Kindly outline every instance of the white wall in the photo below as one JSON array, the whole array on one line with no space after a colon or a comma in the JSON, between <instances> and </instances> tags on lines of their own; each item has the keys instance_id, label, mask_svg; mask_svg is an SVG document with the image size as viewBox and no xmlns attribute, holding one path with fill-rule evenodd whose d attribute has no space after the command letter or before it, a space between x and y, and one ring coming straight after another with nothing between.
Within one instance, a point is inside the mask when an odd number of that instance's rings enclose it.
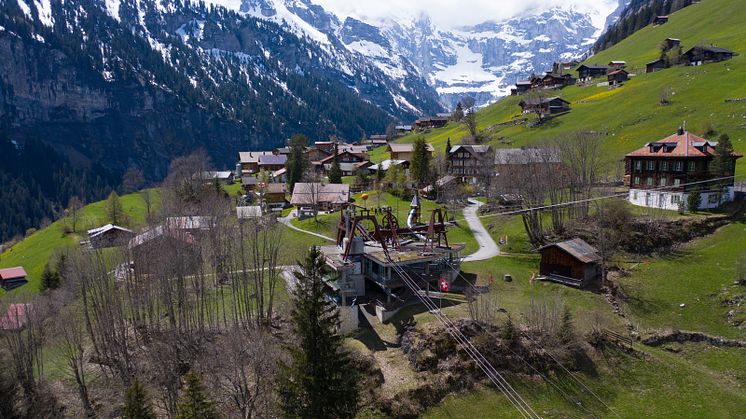
<instances>
[{"instance_id":1,"label":"white wall","mask_svg":"<svg viewBox=\"0 0 746 419\"><path fill-rule=\"evenodd\" d=\"M628 197L628 201L634 205L643 207L658 208L675 211L679 209L679 202L683 202L684 209L688 209L686 207L689 193L676 191L650 191L639 189L630 189ZM720 207L724 203L734 201L734 187L728 187L722 192L701 192L701 203L699 209L715 209Z\"/></svg>"},{"instance_id":2,"label":"white wall","mask_svg":"<svg viewBox=\"0 0 746 419\"><path fill-rule=\"evenodd\" d=\"M345 335L343 334L348 334L358 329L359 324L358 321L358 307L360 307L356 304L351 306L338 306L340 320L339 333Z\"/></svg>"}]
</instances>

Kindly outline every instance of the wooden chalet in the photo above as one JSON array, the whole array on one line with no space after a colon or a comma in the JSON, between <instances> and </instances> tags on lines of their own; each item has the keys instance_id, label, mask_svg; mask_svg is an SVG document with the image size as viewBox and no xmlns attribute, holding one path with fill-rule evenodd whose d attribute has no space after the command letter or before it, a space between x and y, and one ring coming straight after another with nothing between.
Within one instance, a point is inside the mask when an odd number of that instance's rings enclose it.
<instances>
[{"instance_id":1,"label":"wooden chalet","mask_svg":"<svg viewBox=\"0 0 746 419\"><path fill-rule=\"evenodd\" d=\"M617 85L629 80L629 74L626 70L622 69L618 69L608 73L607 78L609 85Z\"/></svg>"},{"instance_id":2,"label":"wooden chalet","mask_svg":"<svg viewBox=\"0 0 746 419\"><path fill-rule=\"evenodd\" d=\"M689 65L696 66L709 63L719 62L731 59L739 54L733 51L727 49L714 46L695 46L682 54L681 59L685 65Z\"/></svg>"},{"instance_id":3,"label":"wooden chalet","mask_svg":"<svg viewBox=\"0 0 746 419\"><path fill-rule=\"evenodd\" d=\"M260 196L264 203L266 203L269 208L282 208L286 206L288 202L286 197L287 195L287 185L283 182L281 183L270 183L265 185L260 191Z\"/></svg>"},{"instance_id":4,"label":"wooden chalet","mask_svg":"<svg viewBox=\"0 0 746 419\"><path fill-rule=\"evenodd\" d=\"M701 193L700 209L718 208L722 203L733 201L735 193L733 179L715 183L701 183L716 177L710 167L719 143L699 137L680 128L675 134L664 139L648 143L643 147L625 156L625 174L624 183L630 187L628 199L634 205L676 210L687 203L689 192L695 189ZM732 153L732 160L725 172L734 173L736 161L742 154ZM693 182L700 182L695 185L688 185Z\"/></svg>"},{"instance_id":5,"label":"wooden chalet","mask_svg":"<svg viewBox=\"0 0 746 419\"><path fill-rule=\"evenodd\" d=\"M661 58L650 62L646 64L646 73L651 73L659 71L667 68L667 61Z\"/></svg>"},{"instance_id":6,"label":"wooden chalet","mask_svg":"<svg viewBox=\"0 0 746 419\"><path fill-rule=\"evenodd\" d=\"M540 268L540 274L544 279L580 288L584 288L600 280L602 270L600 265L601 259L597 250L581 239L576 238L571 240L545 246L539 249L541 255Z\"/></svg>"},{"instance_id":7,"label":"wooden chalet","mask_svg":"<svg viewBox=\"0 0 746 419\"><path fill-rule=\"evenodd\" d=\"M350 196L350 185L344 184L299 183L296 182L291 199L291 204L297 207L307 207L322 211L329 211L338 209L349 202Z\"/></svg>"},{"instance_id":8,"label":"wooden chalet","mask_svg":"<svg viewBox=\"0 0 746 419\"><path fill-rule=\"evenodd\" d=\"M0 287L7 291L17 288L24 285L28 282L27 278L27 274L23 267L17 267L0 269Z\"/></svg>"},{"instance_id":9,"label":"wooden chalet","mask_svg":"<svg viewBox=\"0 0 746 419\"><path fill-rule=\"evenodd\" d=\"M239 163L241 167L242 173L239 175L248 175L258 173L260 169L259 163L261 156L270 156L275 154L271 151L254 151L250 152L239 152Z\"/></svg>"},{"instance_id":10,"label":"wooden chalet","mask_svg":"<svg viewBox=\"0 0 746 419\"><path fill-rule=\"evenodd\" d=\"M569 102L559 97L551 97L547 98L526 98L520 101L518 106L521 106L523 114L534 112L539 113L542 115L552 115L566 112L571 110Z\"/></svg>"},{"instance_id":11,"label":"wooden chalet","mask_svg":"<svg viewBox=\"0 0 746 419\"><path fill-rule=\"evenodd\" d=\"M436 117L421 118L416 120L414 124L414 129L419 130L423 130L444 127L448 122L450 118L436 116Z\"/></svg>"},{"instance_id":12,"label":"wooden chalet","mask_svg":"<svg viewBox=\"0 0 746 419\"><path fill-rule=\"evenodd\" d=\"M171 227L167 223L143 232L131 239L128 245L136 273L150 275L158 275L166 277L172 277L180 275L189 275L197 272L201 263L201 253L194 235L187 230Z\"/></svg>"},{"instance_id":13,"label":"wooden chalet","mask_svg":"<svg viewBox=\"0 0 746 419\"><path fill-rule=\"evenodd\" d=\"M230 185L234 183L235 177L235 173L232 171L204 171L197 175L206 183L210 183L211 184L217 182L223 185Z\"/></svg>"},{"instance_id":14,"label":"wooden chalet","mask_svg":"<svg viewBox=\"0 0 746 419\"><path fill-rule=\"evenodd\" d=\"M100 249L124 246L136 235L133 231L123 227L110 224L87 231L89 246L93 249Z\"/></svg>"},{"instance_id":15,"label":"wooden chalet","mask_svg":"<svg viewBox=\"0 0 746 419\"><path fill-rule=\"evenodd\" d=\"M242 189L247 192L253 191L257 189L259 183L259 179L255 176L242 176L241 181L242 185Z\"/></svg>"},{"instance_id":16,"label":"wooden chalet","mask_svg":"<svg viewBox=\"0 0 746 419\"><path fill-rule=\"evenodd\" d=\"M358 169L363 169L373 164L358 154L354 154L349 151L345 151L338 154L337 158L338 158L340 168L343 176L354 176ZM332 155L321 161L325 173L328 173L333 163L334 156Z\"/></svg>"},{"instance_id":17,"label":"wooden chalet","mask_svg":"<svg viewBox=\"0 0 746 419\"><path fill-rule=\"evenodd\" d=\"M663 47L664 51L668 51L681 46L681 40L677 38L666 38L663 42Z\"/></svg>"},{"instance_id":18,"label":"wooden chalet","mask_svg":"<svg viewBox=\"0 0 746 419\"><path fill-rule=\"evenodd\" d=\"M261 172L262 171L272 172L284 168L287 161L288 155L266 155L260 157L258 165Z\"/></svg>"},{"instance_id":19,"label":"wooden chalet","mask_svg":"<svg viewBox=\"0 0 746 419\"><path fill-rule=\"evenodd\" d=\"M565 73L547 72L545 76L541 80L541 85L545 88L560 88L573 85L576 83L576 79L570 73Z\"/></svg>"},{"instance_id":20,"label":"wooden chalet","mask_svg":"<svg viewBox=\"0 0 746 419\"><path fill-rule=\"evenodd\" d=\"M0 330L5 331L17 331L25 328L32 313L33 309L33 305L30 303L15 303L9 305L6 312L0 320Z\"/></svg>"},{"instance_id":21,"label":"wooden chalet","mask_svg":"<svg viewBox=\"0 0 746 419\"><path fill-rule=\"evenodd\" d=\"M390 155L390 160L405 160L410 161L413 153L415 144L413 143L389 143L387 147ZM432 154L435 150L433 146L428 143L427 146L427 150Z\"/></svg>"},{"instance_id":22,"label":"wooden chalet","mask_svg":"<svg viewBox=\"0 0 746 419\"><path fill-rule=\"evenodd\" d=\"M520 81L517 81L515 85L516 87L511 89L511 95L519 95L524 93L532 89L533 85L532 81L530 80L524 80Z\"/></svg>"},{"instance_id":23,"label":"wooden chalet","mask_svg":"<svg viewBox=\"0 0 746 419\"><path fill-rule=\"evenodd\" d=\"M395 132L397 136L403 136L408 134L413 131L413 126L411 125L398 125L396 126L395 127Z\"/></svg>"},{"instance_id":24,"label":"wooden chalet","mask_svg":"<svg viewBox=\"0 0 746 419\"><path fill-rule=\"evenodd\" d=\"M578 80L583 81L589 81L597 77L602 77L606 75L608 71L608 66L600 65L587 65L585 64L580 66L577 70L579 74Z\"/></svg>"},{"instance_id":25,"label":"wooden chalet","mask_svg":"<svg viewBox=\"0 0 746 419\"><path fill-rule=\"evenodd\" d=\"M669 20L669 16L665 15L660 15L662 16L656 16L653 21L653 24L656 25L662 25L668 22Z\"/></svg>"},{"instance_id":26,"label":"wooden chalet","mask_svg":"<svg viewBox=\"0 0 746 419\"><path fill-rule=\"evenodd\" d=\"M447 155L448 173L453 176L461 179L461 181L476 183L479 176L486 173L486 169L491 172L491 165L490 163L493 159L493 149L488 145L465 145L463 144L452 147Z\"/></svg>"},{"instance_id":27,"label":"wooden chalet","mask_svg":"<svg viewBox=\"0 0 746 419\"><path fill-rule=\"evenodd\" d=\"M622 61L614 60L608 63L609 72L610 71L621 69L624 69L626 66L626 61Z\"/></svg>"}]
</instances>

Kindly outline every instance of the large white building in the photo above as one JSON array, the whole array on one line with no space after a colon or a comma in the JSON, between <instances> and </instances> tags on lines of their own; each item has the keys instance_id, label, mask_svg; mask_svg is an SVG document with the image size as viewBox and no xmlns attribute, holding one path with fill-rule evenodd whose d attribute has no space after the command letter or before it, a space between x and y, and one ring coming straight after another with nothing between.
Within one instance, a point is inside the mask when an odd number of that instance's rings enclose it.
<instances>
[{"instance_id":1,"label":"large white building","mask_svg":"<svg viewBox=\"0 0 746 419\"><path fill-rule=\"evenodd\" d=\"M626 171L625 184L630 186L628 200L634 205L672 210L686 209L690 193L698 191L701 197L699 209L712 209L720 207L723 203L733 201L734 197L734 183L732 178L714 182L722 173L714 173L712 163L718 146L717 142L706 140L679 128L676 134L661 140L648 143L643 147L625 156ZM724 171L728 175L734 175L736 160L743 156L737 153L731 153L731 159Z\"/></svg>"}]
</instances>

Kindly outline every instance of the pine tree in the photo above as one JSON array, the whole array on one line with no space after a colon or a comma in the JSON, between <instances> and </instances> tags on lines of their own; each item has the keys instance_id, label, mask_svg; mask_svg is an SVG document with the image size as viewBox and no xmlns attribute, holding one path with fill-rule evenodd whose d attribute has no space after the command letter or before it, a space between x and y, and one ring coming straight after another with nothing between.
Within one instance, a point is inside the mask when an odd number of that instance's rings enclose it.
<instances>
[{"instance_id":1,"label":"pine tree","mask_svg":"<svg viewBox=\"0 0 746 419\"><path fill-rule=\"evenodd\" d=\"M42 291L52 289L57 289L60 285L60 273L57 271L52 269L49 262L47 263L42 273L41 277L41 281L40 288Z\"/></svg>"},{"instance_id":2,"label":"pine tree","mask_svg":"<svg viewBox=\"0 0 746 419\"><path fill-rule=\"evenodd\" d=\"M318 247L312 247L302 265L304 271L295 273L297 283L292 320L298 340L297 344L289 347L291 359L289 364L282 363L279 387L282 408L286 417L301 418L351 418L356 415L358 399L358 374L351 364L349 353L343 348L343 339L337 332L340 321L336 305L326 298L323 276L325 268L325 260Z\"/></svg>"},{"instance_id":3,"label":"pine tree","mask_svg":"<svg viewBox=\"0 0 746 419\"><path fill-rule=\"evenodd\" d=\"M305 153L305 148L308 144L308 140L303 134L294 134L289 141L290 153L286 162L286 170L288 186L289 191L292 193L295 184L301 181L308 166L307 161L307 156Z\"/></svg>"},{"instance_id":4,"label":"pine tree","mask_svg":"<svg viewBox=\"0 0 746 419\"><path fill-rule=\"evenodd\" d=\"M155 419L156 417L151 406L150 399L143 385L139 381L136 376L132 383L126 392L124 409L123 414L123 419Z\"/></svg>"},{"instance_id":5,"label":"pine tree","mask_svg":"<svg viewBox=\"0 0 746 419\"><path fill-rule=\"evenodd\" d=\"M107 199L106 210L107 208L107 214L109 221L113 224L120 224L123 220L124 216L123 209L118 194L114 191L112 191Z\"/></svg>"},{"instance_id":6,"label":"pine tree","mask_svg":"<svg viewBox=\"0 0 746 419\"><path fill-rule=\"evenodd\" d=\"M424 138L421 137L415 140L410 169L412 178L418 185L424 184L428 179L430 175L430 167L431 155L428 150L428 146Z\"/></svg>"},{"instance_id":7,"label":"pine tree","mask_svg":"<svg viewBox=\"0 0 746 419\"><path fill-rule=\"evenodd\" d=\"M177 410L177 419L211 419L219 417L213 406L212 402L207 395L207 391L202 382L200 377L196 372L192 370L185 377L186 382L185 391L179 402Z\"/></svg>"},{"instance_id":8,"label":"pine tree","mask_svg":"<svg viewBox=\"0 0 746 419\"><path fill-rule=\"evenodd\" d=\"M732 154L734 150L728 134L721 134L718 144L715 150L715 155L711 165L712 165L711 172L715 177L724 177L732 175L733 163L733 159Z\"/></svg>"},{"instance_id":9,"label":"pine tree","mask_svg":"<svg viewBox=\"0 0 746 419\"><path fill-rule=\"evenodd\" d=\"M452 147L450 140L450 137L448 137L445 152L446 156L448 156Z\"/></svg>"},{"instance_id":10,"label":"pine tree","mask_svg":"<svg viewBox=\"0 0 746 419\"><path fill-rule=\"evenodd\" d=\"M329 182L333 184L338 184L342 183L342 172L339 161L338 150L338 146L335 144L333 152L333 157L330 169L328 175Z\"/></svg>"}]
</instances>

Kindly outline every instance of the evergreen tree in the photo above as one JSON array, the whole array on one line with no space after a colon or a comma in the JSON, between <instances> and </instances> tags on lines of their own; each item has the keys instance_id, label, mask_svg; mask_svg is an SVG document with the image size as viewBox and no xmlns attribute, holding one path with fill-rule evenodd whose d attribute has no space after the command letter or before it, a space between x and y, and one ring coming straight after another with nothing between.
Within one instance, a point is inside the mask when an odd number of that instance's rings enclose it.
<instances>
[{"instance_id":1,"label":"evergreen tree","mask_svg":"<svg viewBox=\"0 0 746 419\"><path fill-rule=\"evenodd\" d=\"M697 212L701 204L701 193L698 191L691 191L688 196L687 201L687 207L690 213Z\"/></svg>"},{"instance_id":2,"label":"evergreen tree","mask_svg":"<svg viewBox=\"0 0 746 419\"><path fill-rule=\"evenodd\" d=\"M305 153L305 148L308 144L308 140L303 134L296 134L291 137L288 144L290 148L290 153L286 162L286 172L289 191L292 192L296 183L301 182L308 166L307 157Z\"/></svg>"},{"instance_id":3,"label":"evergreen tree","mask_svg":"<svg viewBox=\"0 0 746 419\"><path fill-rule=\"evenodd\" d=\"M143 385L139 381L136 376L126 392L125 399L125 403L123 411L123 419L155 419L156 417L151 406L150 399Z\"/></svg>"},{"instance_id":4,"label":"evergreen tree","mask_svg":"<svg viewBox=\"0 0 746 419\"><path fill-rule=\"evenodd\" d=\"M462 106L460 102L457 105L455 110L452 115L451 119L455 122L459 122L463 119L464 115L463 107Z\"/></svg>"},{"instance_id":5,"label":"evergreen tree","mask_svg":"<svg viewBox=\"0 0 746 419\"><path fill-rule=\"evenodd\" d=\"M203 384L199 375L192 370L185 377L186 382L185 391L179 402L177 410L177 419L209 419L218 418L219 416L213 406L212 402L208 397L207 390Z\"/></svg>"},{"instance_id":6,"label":"evergreen tree","mask_svg":"<svg viewBox=\"0 0 746 419\"><path fill-rule=\"evenodd\" d=\"M343 339L337 332L340 321L336 305L327 299L323 279L325 260L318 247L312 247L302 265L302 272L296 272L297 284L294 296L295 304L292 314L292 320L298 340L297 344L289 348L291 359L289 364L282 363L279 390L282 408L286 417L297 418L351 418L356 415L358 399L358 376L343 345Z\"/></svg>"},{"instance_id":7,"label":"evergreen tree","mask_svg":"<svg viewBox=\"0 0 746 419\"><path fill-rule=\"evenodd\" d=\"M430 167L431 155L428 149L428 144L426 143L424 138L420 137L415 141L412 155L412 159L410 167L412 179L419 185L424 184L428 179L430 175Z\"/></svg>"},{"instance_id":8,"label":"evergreen tree","mask_svg":"<svg viewBox=\"0 0 746 419\"><path fill-rule=\"evenodd\" d=\"M119 224L123 222L124 214L123 208L120 201L118 194L114 191L112 191L107 199L106 209L109 221L113 224Z\"/></svg>"},{"instance_id":9,"label":"evergreen tree","mask_svg":"<svg viewBox=\"0 0 746 419\"><path fill-rule=\"evenodd\" d=\"M42 291L52 289L57 289L60 285L60 275L59 271L53 270L48 262L45 267L42 273L41 278L40 288Z\"/></svg>"},{"instance_id":10,"label":"evergreen tree","mask_svg":"<svg viewBox=\"0 0 746 419\"><path fill-rule=\"evenodd\" d=\"M723 134L719 137L719 141L715 150L715 154L711 164L711 173L718 177L732 176L733 162L732 154L734 150L728 134Z\"/></svg>"},{"instance_id":11,"label":"evergreen tree","mask_svg":"<svg viewBox=\"0 0 746 419\"><path fill-rule=\"evenodd\" d=\"M452 147L450 140L450 137L448 137L445 152L445 154L447 157L449 153L450 155L450 151Z\"/></svg>"},{"instance_id":12,"label":"evergreen tree","mask_svg":"<svg viewBox=\"0 0 746 419\"><path fill-rule=\"evenodd\" d=\"M330 169L328 174L328 178L329 182L334 184L338 184L342 183L342 171L340 166L338 152L338 147L336 143L333 152L333 157Z\"/></svg>"}]
</instances>

